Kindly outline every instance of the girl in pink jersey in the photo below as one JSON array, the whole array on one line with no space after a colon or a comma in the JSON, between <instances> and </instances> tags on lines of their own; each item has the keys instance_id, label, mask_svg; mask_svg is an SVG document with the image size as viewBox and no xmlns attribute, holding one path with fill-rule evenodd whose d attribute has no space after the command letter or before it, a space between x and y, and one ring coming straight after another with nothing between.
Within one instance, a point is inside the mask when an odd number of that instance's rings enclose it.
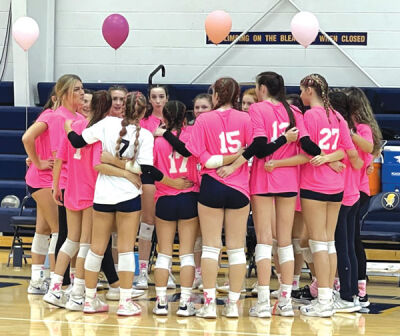
<instances>
[{"instance_id":1,"label":"girl in pink jersey","mask_svg":"<svg viewBox=\"0 0 400 336\"><path fill-rule=\"evenodd\" d=\"M273 72L265 72L258 75L256 79L256 92L260 103L251 104L249 111L253 126L254 142L266 145L269 140L273 142L267 145L276 147L265 155L257 155L253 162L250 177L250 190L254 223L257 237L256 258L258 269L258 303L250 309L250 315L260 317L271 317L269 295L269 291L272 233L272 217L276 208L276 235L278 243L277 253L279 257L281 275L280 282L279 299L274 309L274 313L285 316L294 316L290 298L293 279L294 260L293 249L291 237L298 186L297 167L290 167L266 172L264 167L267 154L272 159L282 159L296 155L298 151L297 143L293 142L298 138L303 147L315 155L320 153L318 146L311 142L303 124L302 114L295 106L290 107L286 101L283 77ZM234 169L248 158L247 153L251 151L252 145L238 161L220 171Z\"/></svg>"},{"instance_id":2,"label":"girl in pink jersey","mask_svg":"<svg viewBox=\"0 0 400 336\"><path fill-rule=\"evenodd\" d=\"M178 154L163 137L155 138L154 152L154 164L163 174L173 178L182 177L194 182L190 189L178 190L163 184L156 182L156 227L159 249L154 273L157 299L153 312L157 315L168 315L168 303L166 293L169 274L169 266L171 262L174 238L177 226L180 240L179 250L181 265L180 277L181 293L179 308L177 312L177 316L191 316L195 314L194 304L190 300L194 278L194 246L199 224L197 212L197 203L199 187L199 182L196 157L191 156L187 158ZM174 133L184 142L190 139L192 127L184 127L186 111L185 105L178 101L168 101L164 107L163 112L163 117L167 130Z\"/></svg>"},{"instance_id":3,"label":"girl in pink jersey","mask_svg":"<svg viewBox=\"0 0 400 336\"><path fill-rule=\"evenodd\" d=\"M211 94L205 93L201 93L203 94L198 94L193 100L194 107L193 110L196 119L201 113L202 113L211 111L213 107L212 98Z\"/></svg>"},{"instance_id":4,"label":"girl in pink jersey","mask_svg":"<svg viewBox=\"0 0 400 336\"><path fill-rule=\"evenodd\" d=\"M54 88L50 98L44 107L43 111L33 125L29 127L22 137L22 141L31 163L30 164L26 176L26 182L29 192L37 204L36 227L31 249L32 253L32 273L30 283L28 289L28 294L46 294L48 285L44 280L43 272L46 253L49 253L50 263L50 271L54 273L55 261L55 247L58 235L58 218L57 207L52 200L51 193L52 182L53 154L51 148L51 141L49 129L52 124L53 107L55 98ZM50 233L52 237L49 245Z\"/></svg>"},{"instance_id":5,"label":"girl in pink jersey","mask_svg":"<svg viewBox=\"0 0 400 336\"><path fill-rule=\"evenodd\" d=\"M56 100L55 107L55 112L52 118L52 125L49 129L52 147L52 151L55 156L65 136L64 127L64 123L66 119L77 120L84 120L85 118L77 112L83 103L84 92L81 80L78 76L68 74L60 77L55 86ZM53 185L53 195L58 201L63 202L63 193L66 186L67 174L67 168L66 164L59 161L57 164L61 166L61 170L55 165L53 173L53 181L59 181L59 185ZM62 245L65 241L67 237L67 224L65 207L58 205L59 225L59 233L55 253L57 258L58 253ZM68 267L64 275L63 286L70 285L71 281ZM54 172L60 173L60 176L54 176Z\"/></svg>"},{"instance_id":6,"label":"girl in pink jersey","mask_svg":"<svg viewBox=\"0 0 400 336\"><path fill-rule=\"evenodd\" d=\"M301 313L308 316L317 316L324 317L332 315L334 309L332 297L332 289L337 263L334 236L335 229L344 189L344 176L333 171L327 164L327 155L318 155L302 167L302 176L300 184L300 191L302 211L310 238L309 244L313 257L314 265L318 282L318 298L317 303L301 307ZM306 77L300 82L301 96L304 105L312 106L304 116L304 122L311 139L318 144L324 154L331 154L340 149L345 150L352 165L359 169L363 163L358 156L350 137L350 132L346 122L341 115L332 109L328 99L328 84L322 76L314 74ZM329 273L326 269L329 264Z\"/></svg>"},{"instance_id":7,"label":"girl in pink jersey","mask_svg":"<svg viewBox=\"0 0 400 336\"><path fill-rule=\"evenodd\" d=\"M148 265L151 248L151 242L153 234L155 221L155 200L154 202L155 188L154 182L148 175L141 175L143 192L142 199L142 209L141 222L139 232L139 242L138 246L139 252L139 257L140 273L136 281L135 288L140 289L148 289ZM149 102L150 104L144 116L140 121L140 126L148 130L154 135L162 123L162 112L165 105L168 100L168 91L166 85L152 85L149 90ZM169 281L169 288L176 288L172 278Z\"/></svg>"},{"instance_id":8,"label":"girl in pink jersey","mask_svg":"<svg viewBox=\"0 0 400 336\"><path fill-rule=\"evenodd\" d=\"M360 156L364 161L364 165L360 171L360 186L359 184L360 196L359 209L356 214L355 225L355 248L358 266L358 295L360 299L360 303L362 307L368 307L370 303L368 297L366 290L366 258L364 248L360 236L360 210L365 208L369 200L370 191L369 188L369 182L367 174L367 168L372 165L373 156L378 156L380 152L380 148L382 135L373 113L371 106L364 92L360 88L351 87L344 92L348 95L349 105L349 116L354 125L352 135L352 139L356 146Z\"/></svg>"}]
</instances>

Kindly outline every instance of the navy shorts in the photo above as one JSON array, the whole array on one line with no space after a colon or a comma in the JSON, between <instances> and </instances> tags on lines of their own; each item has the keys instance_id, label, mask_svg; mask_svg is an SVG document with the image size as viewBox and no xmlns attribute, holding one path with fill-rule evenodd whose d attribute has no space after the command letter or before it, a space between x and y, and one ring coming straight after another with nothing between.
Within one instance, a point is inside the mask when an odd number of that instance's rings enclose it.
<instances>
[{"instance_id":1,"label":"navy shorts","mask_svg":"<svg viewBox=\"0 0 400 336\"><path fill-rule=\"evenodd\" d=\"M280 193L273 193L257 194L257 196L272 197L284 197L286 198L295 197L297 196L297 192L284 192Z\"/></svg>"},{"instance_id":2,"label":"navy shorts","mask_svg":"<svg viewBox=\"0 0 400 336\"><path fill-rule=\"evenodd\" d=\"M197 204L198 200L198 193L194 192L189 192L187 193L181 193L177 195L171 196L163 196L158 199L156 205L156 217L166 221L175 221L189 219L193 218L198 216Z\"/></svg>"},{"instance_id":3,"label":"navy shorts","mask_svg":"<svg viewBox=\"0 0 400 336\"><path fill-rule=\"evenodd\" d=\"M201 177L202 178L200 190L199 201L202 205L213 208L232 209L237 209L242 208L249 204L249 198L241 192L222 183L213 178L206 174Z\"/></svg>"},{"instance_id":4,"label":"navy shorts","mask_svg":"<svg viewBox=\"0 0 400 336\"><path fill-rule=\"evenodd\" d=\"M140 176L142 184L153 184L153 185L155 184L154 181L149 174L141 174Z\"/></svg>"},{"instance_id":5,"label":"navy shorts","mask_svg":"<svg viewBox=\"0 0 400 336\"><path fill-rule=\"evenodd\" d=\"M30 195L31 195L35 192L40 190L44 188L34 188L28 185L27 184L27 188Z\"/></svg>"},{"instance_id":6,"label":"navy shorts","mask_svg":"<svg viewBox=\"0 0 400 336\"><path fill-rule=\"evenodd\" d=\"M115 204L102 204L94 203L93 205L93 209L99 212L124 212L124 213L140 211L141 209L141 198L142 197L138 196L137 197L132 199Z\"/></svg>"},{"instance_id":7,"label":"navy shorts","mask_svg":"<svg viewBox=\"0 0 400 336\"><path fill-rule=\"evenodd\" d=\"M343 198L343 192L342 192L335 194L326 194L313 191L309 190L301 189L300 192L300 198L308 199L313 200L327 202L341 202Z\"/></svg>"}]
</instances>

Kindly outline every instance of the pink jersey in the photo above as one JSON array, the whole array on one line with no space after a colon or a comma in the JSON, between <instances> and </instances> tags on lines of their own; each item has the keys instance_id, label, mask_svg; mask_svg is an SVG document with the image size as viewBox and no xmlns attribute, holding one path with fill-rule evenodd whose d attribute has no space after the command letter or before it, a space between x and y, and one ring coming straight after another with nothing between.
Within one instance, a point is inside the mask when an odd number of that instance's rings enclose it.
<instances>
[{"instance_id":1,"label":"pink jersey","mask_svg":"<svg viewBox=\"0 0 400 336\"><path fill-rule=\"evenodd\" d=\"M339 149L346 151L355 148L351 138L349 129L347 123L337 111L330 110L328 119L326 110L320 106L316 106L307 111L304 116L304 123L308 131L311 140L317 144L325 154L329 154ZM326 164L317 167L313 166L308 162L301 168L301 180L300 185L301 189L309 190L326 194L335 194L344 191L344 174L335 172Z\"/></svg>"},{"instance_id":2,"label":"pink jersey","mask_svg":"<svg viewBox=\"0 0 400 336\"><path fill-rule=\"evenodd\" d=\"M148 118L144 118L140 120L140 126L148 130L153 134L155 134L154 133L160 125L162 121L162 120L152 114Z\"/></svg>"},{"instance_id":3,"label":"pink jersey","mask_svg":"<svg viewBox=\"0 0 400 336\"><path fill-rule=\"evenodd\" d=\"M369 178L366 172L367 168L373 160L373 155L369 153L363 151L357 147L358 153L360 157L364 162L363 167L359 171L360 177L360 181L359 190L370 196ZM369 125L365 124L357 124L356 126L357 134L369 142L373 144L373 136L372 131Z\"/></svg>"},{"instance_id":4,"label":"pink jersey","mask_svg":"<svg viewBox=\"0 0 400 336\"><path fill-rule=\"evenodd\" d=\"M251 170L250 183L250 192L252 195L257 194L273 193L292 192L298 192L299 188L298 170L297 167L283 167L275 169L269 173L265 171L264 166L265 162L272 160L278 160L288 158L297 155L299 151L299 139L309 135L304 125L303 116L300 110L293 106L291 106L299 133L298 141L289 144L285 144L271 155L262 159L254 158ZM253 137L267 137L268 142L274 141L284 133L289 124L289 119L287 111L282 103L274 104L268 101L264 101L250 105L249 112L253 127Z\"/></svg>"},{"instance_id":5,"label":"pink jersey","mask_svg":"<svg viewBox=\"0 0 400 336\"><path fill-rule=\"evenodd\" d=\"M51 120L55 119L51 118L54 113L54 111L50 109L47 109L40 114L36 122L42 122L47 125L47 129L35 139L35 149L38 156L40 160L47 160L53 158L51 147L50 135L49 130L51 124ZM52 169L40 170L32 163L28 169L25 177L27 185L33 188L51 188L53 179L52 176Z\"/></svg>"},{"instance_id":6,"label":"pink jersey","mask_svg":"<svg viewBox=\"0 0 400 336\"><path fill-rule=\"evenodd\" d=\"M189 192L199 192L199 175L197 169L198 160L193 156L186 158L180 155L180 154L173 150L172 146L162 137L156 137L154 145L154 166L158 168L163 174L171 178L175 178L184 177L194 182L194 185L190 188L182 190L174 189L159 182L155 182L156 188L155 198L156 200L160 197L166 195L171 196ZM185 143L189 141L192 127L184 127L179 137L179 139Z\"/></svg>"},{"instance_id":7,"label":"pink jersey","mask_svg":"<svg viewBox=\"0 0 400 336\"><path fill-rule=\"evenodd\" d=\"M64 129L64 125L66 120L74 120L72 121L81 120L86 120L81 114L77 113L73 113L67 109L63 106L59 106L61 107L57 108L53 117L54 119L52 127L49 128L51 140L52 147L52 151L58 152L63 141L63 139L67 137L66 133ZM62 166L60 178L59 183L59 189L65 189L67 181L67 167L65 161Z\"/></svg>"},{"instance_id":8,"label":"pink jersey","mask_svg":"<svg viewBox=\"0 0 400 336\"><path fill-rule=\"evenodd\" d=\"M342 204L346 206L351 206L355 204L360 197L359 188L360 174L360 170L355 170L352 166L346 154L343 162L346 166L344 173L344 190Z\"/></svg>"},{"instance_id":9,"label":"pink jersey","mask_svg":"<svg viewBox=\"0 0 400 336\"><path fill-rule=\"evenodd\" d=\"M252 128L250 118L248 114L233 109L229 109L224 111L216 110L202 114L196 119L189 142L187 144L187 148L192 154L198 158L202 166L200 173L202 175L207 174L220 182L241 192L249 198L249 166L244 164L232 174L226 178L220 178L217 174L216 169L209 169L204 166L210 157L214 155L224 155L235 154L243 147L249 145L252 141Z\"/></svg>"}]
</instances>

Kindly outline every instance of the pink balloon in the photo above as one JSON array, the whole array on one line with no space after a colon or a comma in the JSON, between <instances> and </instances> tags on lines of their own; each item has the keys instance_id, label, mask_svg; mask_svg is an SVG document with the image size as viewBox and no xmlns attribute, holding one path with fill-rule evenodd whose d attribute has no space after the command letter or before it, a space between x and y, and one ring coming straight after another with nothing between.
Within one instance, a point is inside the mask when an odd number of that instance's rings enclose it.
<instances>
[{"instance_id":1,"label":"pink balloon","mask_svg":"<svg viewBox=\"0 0 400 336\"><path fill-rule=\"evenodd\" d=\"M21 17L14 22L12 29L12 34L15 40L20 47L25 51L26 51L35 43L39 36L39 28L37 22L33 19L29 17Z\"/></svg>"},{"instance_id":2,"label":"pink balloon","mask_svg":"<svg viewBox=\"0 0 400 336\"><path fill-rule=\"evenodd\" d=\"M211 41L215 44L218 44L224 40L231 31L232 24L232 20L229 14L222 10L218 10L213 12L208 15L205 21L205 27L206 33Z\"/></svg>"},{"instance_id":3,"label":"pink balloon","mask_svg":"<svg viewBox=\"0 0 400 336\"><path fill-rule=\"evenodd\" d=\"M318 34L319 30L319 23L315 15L309 12L300 12L294 16L291 22L291 31L293 35L297 42L306 48L315 40Z\"/></svg>"},{"instance_id":4,"label":"pink balloon","mask_svg":"<svg viewBox=\"0 0 400 336\"><path fill-rule=\"evenodd\" d=\"M116 50L125 42L129 34L129 25L125 17L119 14L110 14L104 21L102 27L102 33L104 38L109 45Z\"/></svg>"}]
</instances>

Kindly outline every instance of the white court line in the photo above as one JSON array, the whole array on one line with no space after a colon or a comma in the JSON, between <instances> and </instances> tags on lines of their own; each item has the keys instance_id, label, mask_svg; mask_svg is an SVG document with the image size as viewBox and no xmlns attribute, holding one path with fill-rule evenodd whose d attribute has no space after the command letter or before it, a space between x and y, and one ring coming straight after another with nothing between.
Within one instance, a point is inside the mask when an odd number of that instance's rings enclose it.
<instances>
[{"instance_id":1,"label":"white court line","mask_svg":"<svg viewBox=\"0 0 400 336\"><path fill-rule=\"evenodd\" d=\"M20 321L31 322L54 323L70 324L83 325L97 326L106 327L120 327L132 329L158 330L179 332L183 329L188 332L201 333L207 332L211 334L218 334L241 335L265 335L265 333L259 334L261 333L245 332L232 331L218 330L209 330L197 329L175 328L155 327L145 326L127 325L111 324L93 323L77 322L61 321L33 319L19 318L4 317L0 317L0 320ZM277 336L279 335L269 334L269 336Z\"/></svg>"}]
</instances>

